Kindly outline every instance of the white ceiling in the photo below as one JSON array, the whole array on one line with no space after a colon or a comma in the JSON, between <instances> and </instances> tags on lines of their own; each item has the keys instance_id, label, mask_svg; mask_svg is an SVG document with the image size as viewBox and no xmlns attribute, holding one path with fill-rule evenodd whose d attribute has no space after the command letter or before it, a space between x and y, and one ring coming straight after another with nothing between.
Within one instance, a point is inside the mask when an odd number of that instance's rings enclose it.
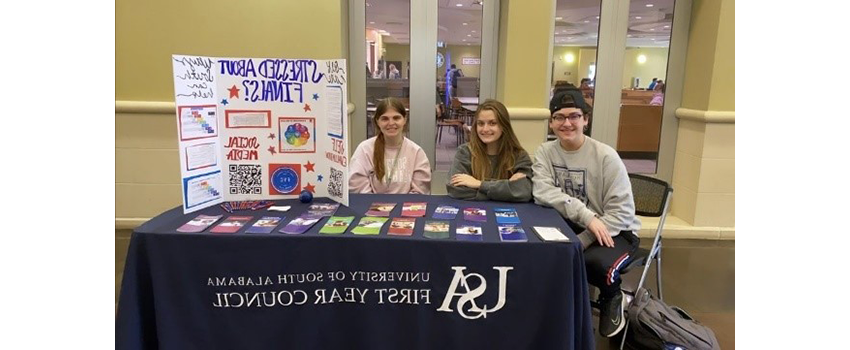
<instances>
[{"instance_id":1,"label":"white ceiling","mask_svg":"<svg viewBox=\"0 0 850 350\"><path fill-rule=\"evenodd\" d=\"M555 46L597 46L599 19L602 0L557 0L555 27ZM630 4L629 25L627 43L627 47L668 47L674 0L632 0ZM451 45L480 45L481 33L482 1L468 0L438 0L438 40ZM384 42L388 43L409 44L409 32L410 0L366 0L366 28L388 31L389 35L384 35ZM647 8L647 4L654 5Z\"/></svg>"},{"instance_id":2,"label":"white ceiling","mask_svg":"<svg viewBox=\"0 0 850 350\"><path fill-rule=\"evenodd\" d=\"M627 47L668 47L669 43L674 0L632 0L630 3L628 31L627 36ZM557 0L555 27L555 46L597 46L599 19L601 8L601 0ZM652 7L646 7L649 3Z\"/></svg>"}]
</instances>

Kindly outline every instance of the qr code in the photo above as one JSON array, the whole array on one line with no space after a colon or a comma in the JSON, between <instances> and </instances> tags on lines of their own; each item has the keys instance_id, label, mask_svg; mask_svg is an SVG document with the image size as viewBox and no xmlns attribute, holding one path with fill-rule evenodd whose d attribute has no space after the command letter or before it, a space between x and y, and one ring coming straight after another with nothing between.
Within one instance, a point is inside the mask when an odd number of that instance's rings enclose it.
<instances>
[{"instance_id":1,"label":"qr code","mask_svg":"<svg viewBox=\"0 0 850 350\"><path fill-rule=\"evenodd\" d=\"M342 197L343 191L342 192L343 186L343 172L337 170L333 168L330 168L331 175L330 176L330 180L328 186L328 192L330 196L337 197Z\"/></svg>"},{"instance_id":2,"label":"qr code","mask_svg":"<svg viewBox=\"0 0 850 350\"><path fill-rule=\"evenodd\" d=\"M262 165L229 165L229 194L262 194Z\"/></svg>"}]
</instances>

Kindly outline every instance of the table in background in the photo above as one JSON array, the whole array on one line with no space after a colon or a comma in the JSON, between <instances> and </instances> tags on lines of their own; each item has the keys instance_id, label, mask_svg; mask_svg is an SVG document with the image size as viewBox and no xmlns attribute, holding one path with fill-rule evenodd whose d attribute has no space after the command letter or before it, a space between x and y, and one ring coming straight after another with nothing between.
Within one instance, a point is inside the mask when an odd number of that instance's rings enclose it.
<instances>
[{"instance_id":1,"label":"table in background","mask_svg":"<svg viewBox=\"0 0 850 350\"><path fill-rule=\"evenodd\" d=\"M479 98L477 97L457 97L460 103L466 105L478 105L479 103Z\"/></svg>"},{"instance_id":2,"label":"table in background","mask_svg":"<svg viewBox=\"0 0 850 350\"><path fill-rule=\"evenodd\" d=\"M218 205L184 216L180 207L161 214L134 230L126 261L116 321L116 349L295 349L593 349L594 340L583 255L579 244L541 242L532 231L531 226L558 226L574 243L577 238L555 210L528 203L475 202L455 200L445 196L409 195L351 195L349 207L341 206L335 215L357 217L341 237L317 234L327 219L322 219L303 235L287 235L276 232L308 208L295 200L276 201L281 205L292 205L290 212L244 211L225 213ZM379 236L357 236L350 232L373 202L395 202L391 217L400 217L403 202L428 202L425 218L417 218L413 237L387 236L390 219L383 227ZM255 216L253 220L236 234L190 233L179 233L174 230L199 214ZM530 241L512 243L500 242L493 207L515 207ZM450 220L450 240L435 240L422 238L424 223L441 203L460 207L456 220ZM464 207L481 207L487 209L487 222L482 223L484 242L455 241L455 228L463 222ZM287 216L271 235L241 233L260 216ZM221 297L251 297L264 291L261 302L244 307L214 307L226 304ZM401 281L391 273L392 281L380 281L380 272L421 272L419 282ZM229 278L261 281L271 275L271 285L229 286ZM323 281L297 283L297 274L313 272L323 276ZM402 300L400 289L420 290L399 304L390 302L391 288L396 288L395 302ZM344 295L344 288L368 289L364 299ZM346 279L332 281L327 272L344 271ZM503 307L495 311L501 285L505 290ZM510 267L502 284L498 267ZM369 280L351 280L359 272L365 272ZM453 282L467 282L455 285L450 299L444 304ZM485 314L470 309L473 305L491 311ZM483 316L472 320L460 316L459 307L470 317ZM333 289L343 293L338 299L330 298ZM273 291L284 300L266 299ZM324 289L326 299L315 294ZM296 290L302 290L306 299L302 300ZM447 305L451 312L437 311ZM303 305L281 305L305 301Z\"/></svg>"}]
</instances>

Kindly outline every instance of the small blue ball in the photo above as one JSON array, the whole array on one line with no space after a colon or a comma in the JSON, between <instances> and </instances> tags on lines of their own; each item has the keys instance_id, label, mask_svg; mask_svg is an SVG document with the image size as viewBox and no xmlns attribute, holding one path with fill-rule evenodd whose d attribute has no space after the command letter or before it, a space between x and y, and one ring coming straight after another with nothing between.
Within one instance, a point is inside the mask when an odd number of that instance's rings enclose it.
<instances>
[{"instance_id":1,"label":"small blue ball","mask_svg":"<svg viewBox=\"0 0 850 350\"><path fill-rule=\"evenodd\" d=\"M301 194L300 194L299 198L302 203L309 203L311 202L313 198L313 194L310 191L306 190L302 190Z\"/></svg>"}]
</instances>

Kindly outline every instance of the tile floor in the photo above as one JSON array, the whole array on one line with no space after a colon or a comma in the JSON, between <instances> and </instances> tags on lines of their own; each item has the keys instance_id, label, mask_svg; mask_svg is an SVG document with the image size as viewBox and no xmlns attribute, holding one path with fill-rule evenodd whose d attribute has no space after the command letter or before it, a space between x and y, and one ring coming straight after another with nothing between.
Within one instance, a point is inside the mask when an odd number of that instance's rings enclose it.
<instances>
[{"instance_id":1,"label":"tile floor","mask_svg":"<svg viewBox=\"0 0 850 350\"><path fill-rule=\"evenodd\" d=\"M440 143L436 143L436 165L435 170L447 172L450 168L458 146L455 136L447 131L445 131ZM447 136L446 133L450 133Z\"/></svg>"}]
</instances>

